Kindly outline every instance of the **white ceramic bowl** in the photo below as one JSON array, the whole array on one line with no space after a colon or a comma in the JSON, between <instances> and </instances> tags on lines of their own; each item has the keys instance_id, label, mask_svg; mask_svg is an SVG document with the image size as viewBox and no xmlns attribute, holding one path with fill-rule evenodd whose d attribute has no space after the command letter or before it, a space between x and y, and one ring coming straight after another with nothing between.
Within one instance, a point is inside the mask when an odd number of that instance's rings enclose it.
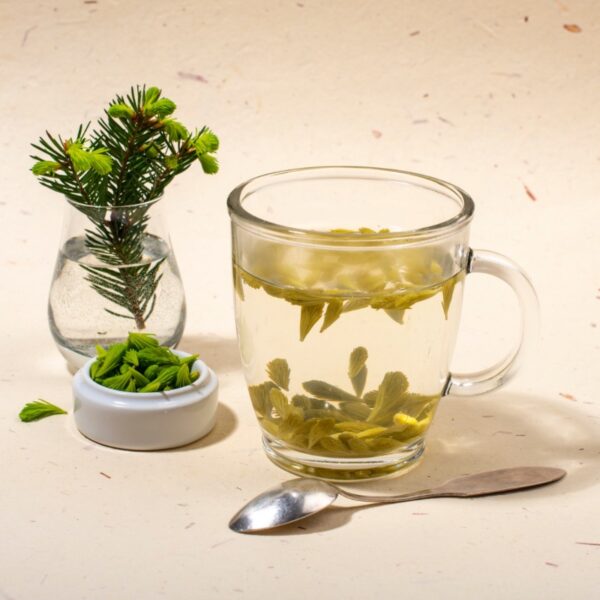
<instances>
[{"instance_id":1,"label":"white ceramic bowl","mask_svg":"<svg viewBox=\"0 0 600 600\"><path fill-rule=\"evenodd\" d=\"M157 450L178 447L194 442L210 432L215 424L218 392L218 383L216 375L204 362L197 360L191 369L199 372L200 376L193 384L166 392L144 393L123 392L107 388L94 382L89 375L89 368L96 359L90 359L76 374L73 380L74 414L77 427L84 436L103 445L130 450ZM177 355L184 357L190 354L174 350Z\"/></svg>"}]
</instances>

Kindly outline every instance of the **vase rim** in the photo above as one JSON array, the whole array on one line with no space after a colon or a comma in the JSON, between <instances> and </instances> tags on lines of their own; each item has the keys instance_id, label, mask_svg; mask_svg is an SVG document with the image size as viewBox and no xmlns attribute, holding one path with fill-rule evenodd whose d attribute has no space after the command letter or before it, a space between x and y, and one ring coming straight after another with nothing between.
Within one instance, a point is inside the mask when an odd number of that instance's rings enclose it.
<instances>
[{"instance_id":1,"label":"vase rim","mask_svg":"<svg viewBox=\"0 0 600 600\"><path fill-rule=\"evenodd\" d=\"M161 195L152 200L132 204L112 205L89 204L77 201L65 196L66 201L75 208L96 209L108 210L123 209L136 209L142 207L148 207L152 206L161 200L163 196Z\"/></svg>"}]
</instances>

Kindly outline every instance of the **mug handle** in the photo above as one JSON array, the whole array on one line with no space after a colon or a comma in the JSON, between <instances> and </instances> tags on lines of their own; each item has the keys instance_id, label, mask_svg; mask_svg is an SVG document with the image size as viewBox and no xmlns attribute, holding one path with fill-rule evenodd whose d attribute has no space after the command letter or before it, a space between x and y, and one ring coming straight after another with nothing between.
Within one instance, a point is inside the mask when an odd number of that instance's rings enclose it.
<instances>
[{"instance_id":1,"label":"mug handle","mask_svg":"<svg viewBox=\"0 0 600 600\"><path fill-rule=\"evenodd\" d=\"M460 396L469 396L481 394L497 389L509 381L516 372L522 357L528 350L537 337L539 326L539 316L537 295L529 278L517 264L503 255L489 251L471 249L467 266L467 273L486 273L499 278L512 287L518 299L521 312L521 334L518 344L507 356L491 367L473 373L450 373L444 395L452 394Z\"/></svg>"}]
</instances>

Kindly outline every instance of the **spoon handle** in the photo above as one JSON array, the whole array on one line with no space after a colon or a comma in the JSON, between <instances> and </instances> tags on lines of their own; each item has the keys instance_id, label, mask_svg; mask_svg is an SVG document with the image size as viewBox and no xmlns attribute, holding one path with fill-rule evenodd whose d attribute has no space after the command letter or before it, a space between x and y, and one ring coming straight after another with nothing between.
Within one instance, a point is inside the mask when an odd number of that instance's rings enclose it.
<instances>
[{"instance_id":1,"label":"spoon handle","mask_svg":"<svg viewBox=\"0 0 600 600\"><path fill-rule=\"evenodd\" d=\"M348 499L368 503L398 503L429 498L438 497L445 494L440 494L438 489L425 489L414 492L391 496L373 496L357 494L336 487L337 492Z\"/></svg>"},{"instance_id":2,"label":"spoon handle","mask_svg":"<svg viewBox=\"0 0 600 600\"><path fill-rule=\"evenodd\" d=\"M455 478L437 487L393 496L373 496L357 494L336 487L339 494L349 499L369 503L396 503L438 497L472 497L496 494L545 485L561 479L567 474L563 469L548 467L517 467L490 471Z\"/></svg>"}]
</instances>

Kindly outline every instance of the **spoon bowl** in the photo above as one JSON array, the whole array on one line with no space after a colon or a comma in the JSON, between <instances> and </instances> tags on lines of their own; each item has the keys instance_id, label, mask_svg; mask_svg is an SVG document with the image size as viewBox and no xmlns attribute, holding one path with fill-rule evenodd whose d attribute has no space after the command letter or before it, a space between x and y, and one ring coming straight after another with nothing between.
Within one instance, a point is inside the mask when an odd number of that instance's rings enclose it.
<instances>
[{"instance_id":1,"label":"spoon bowl","mask_svg":"<svg viewBox=\"0 0 600 600\"><path fill-rule=\"evenodd\" d=\"M336 488L323 481L305 478L292 480L283 483L262 493L247 504L231 519L229 526L234 532L243 533L265 530L297 521L319 512L326 508L335 501L338 495Z\"/></svg>"}]
</instances>

